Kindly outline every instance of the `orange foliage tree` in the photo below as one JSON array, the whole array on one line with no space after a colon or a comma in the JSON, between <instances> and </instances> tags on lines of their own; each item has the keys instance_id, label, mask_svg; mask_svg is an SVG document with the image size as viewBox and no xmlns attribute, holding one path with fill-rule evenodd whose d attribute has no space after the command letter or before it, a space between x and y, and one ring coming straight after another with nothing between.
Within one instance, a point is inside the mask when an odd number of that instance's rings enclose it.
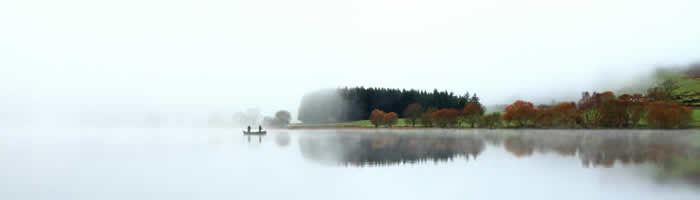
<instances>
[{"instance_id":1,"label":"orange foliage tree","mask_svg":"<svg viewBox=\"0 0 700 200\"><path fill-rule=\"evenodd\" d=\"M457 110L453 109L441 109L433 113L433 118L438 126L445 128L451 126L455 126L457 123L457 117L458 113Z\"/></svg>"},{"instance_id":2,"label":"orange foliage tree","mask_svg":"<svg viewBox=\"0 0 700 200\"><path fill-rule=\"evenodd\" d=\"M537 127L548 128L553 126L554 116L553 117L553 112L550 105L540 105L535 108L535 115L534 126Z\"/></svg>"},{"instance_id":3,"label":"orange foliage tree","mask_svg":"<svg viewBox=\"0 0 700 200\"><path fill-rule=\"evenodd\" d=\"M398 119L398 115L396 113L392 112L384 114L383 118L383 122L387 127L391 127L395 124L397 123Z\"/></svg>"},{"instance_id":4,"label":"orange foliage tree","mask_svg":"<svg viewBox=\"0 0 700 200\"><path fill-rule=\"evenodd\" d=\"M484 107L479 103L477 102L470 102L466 104L462 112L463 117L465 122L466 122L471 125L471 128L474 128L476 123L480 121L485 111Z\"/></svg>"},{"instance_id":5,"label":"orange foliage tree","mask_svg":"<svg viewBox=\"0 0 700 200\"><path fill-rule=\"evenodd\" d=\"M375 127L376 128L384 122L384 115L385 115L384 111L378 109L374 109L371 113L369 117L369 120Z\"/></svg>"},{"instance_id":6,"label":"orange foliage tree","mask_svg":"<svg viewBox=\"0 0 700 200\"><path fill-rule=\"evenodd\" d=\"M403 115L406 119L410 121L414 128L416 123L423 113L423 109L421 105L417 103L412 103L414 104L409 104L405 110L404 109Z\"/></svg>"},{"instance_id":7,"label":"orange foliage tree","mask_svg":"<svg viewBox=\"0 0 700 200\"><path fill-rule=\"evenodd\" d=\"M505 120L510 122L514 122L518 127L522 127L527 125L529 121L534 121L536 117L536 114L534 106L531 102L523 101L519 100L505 108L505 114L501 117Z\"/></svg>"},{"instance_id":8,"label":"orange foliage tree","mask_svg":"<svg viewBox=\"0 0 700 200\"><path fill-rule=\"evenodd\" d=\"M681 104L676 102L662 101L656 101L648 104L646 108L648 113L647 119L650 125L654 127L661 128L683 128L687 127L689 123L692 119L691 110Z\"/></svg>"},{"instance_id":9,"label":"orange foliage tree","mask_svg":"<svg viewBox=\"0 0 700 200\"><path fill-rule=\"evenodd\" d=\"M577 108L575 102L564 102L566 103L561 103L551 108L553 119L553 126L563 128L576 128L582 120L580 111Z\"/></svg>"}]
</instances>

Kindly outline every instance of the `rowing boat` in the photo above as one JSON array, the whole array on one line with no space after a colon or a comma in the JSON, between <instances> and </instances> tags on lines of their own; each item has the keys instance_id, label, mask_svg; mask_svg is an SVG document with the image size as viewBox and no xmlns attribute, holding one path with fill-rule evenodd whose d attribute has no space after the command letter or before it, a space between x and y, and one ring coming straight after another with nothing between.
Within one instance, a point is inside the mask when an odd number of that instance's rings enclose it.
<instances>
[{"instance_id":1,"label":"rowing boat","mask_svg":"<svg viewBox=\"0 0 700 200\"><path fill-rule=\"evenodd\" d=\"M243 134L246 135L262 135L266 134L266 131L252 132L254 131L245 131L244 129Z\"/></svg>"}]
</instances>

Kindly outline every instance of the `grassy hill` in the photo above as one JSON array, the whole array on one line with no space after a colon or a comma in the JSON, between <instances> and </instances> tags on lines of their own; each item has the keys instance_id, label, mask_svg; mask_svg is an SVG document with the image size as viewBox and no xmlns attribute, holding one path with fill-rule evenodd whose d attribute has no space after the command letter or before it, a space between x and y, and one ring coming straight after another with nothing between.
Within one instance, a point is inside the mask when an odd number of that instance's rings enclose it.
<instances>
[{"instance_id":1,"label":"grassy hill","mask_svg":"<svg viewBox=\"0 0 700 200\"><path fill-rule=\"evenodd\" d=\"M672 91L673 100L680 102L688 106L691 106L696 108L700 108L700 79L696 78L691 78L680 77L672 79L678 88Z\"/></svg>"}]
</instances>

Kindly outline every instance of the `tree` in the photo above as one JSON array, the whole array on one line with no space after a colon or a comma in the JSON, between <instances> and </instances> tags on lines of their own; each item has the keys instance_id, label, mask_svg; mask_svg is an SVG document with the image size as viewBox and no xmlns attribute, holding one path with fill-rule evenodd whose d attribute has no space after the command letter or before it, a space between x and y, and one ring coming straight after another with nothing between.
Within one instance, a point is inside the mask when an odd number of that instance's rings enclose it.
<instances>
[{"instance_id":1,"label":"tree","mask_svg":"<svg viewBox=\"0 0 700 200\"><path fill-rule=\"evenodd\" d=\"M464 121L470 124L472 129L473 128L475 127L475 123L479 122L481 120L481 116L484 114L485 110L484 108L478 101L478 97L474 96L473 100L475 97L477 101L477 102L470 102L466 104L463 110L462 114L464 118Z\"/></svg>"},{"instance_id":2,"label":"tree","mask_svg":"<svg viewBox=\"0 0 700 200\"><path fill-rule=\"evenodd\" d=\"M392 112L384 114L383 118L383 122L387 127L391 127L395 124L397 123L398 119L398 115L396 113Z\"/></svg>"},{"instance_id":3,"label":"tree","mask_svg":"<svg viewBox=\"0 0 700 200\"><path fill-rule=\"evenodd\" d=\"M276 112L274 121L276 121L280 127L284 127L288 126L291 121L291 113L285 110L281 110L277 112Z\"/></svg>"},{"instance_id":4,"label":"tree","mask_svg":"<svg viewBox=\"0 0 700 200\"><path fill-rule=\"evenodd\" d=\"M434 121L433 115L437 110L437 109L430 107L432 108L428 108L421 116L420 120L421 124L425 127L433 127Z\"/></svg>"},{"instance_id":5,"label":"tree","mask_svg":"<svg viewBox=\"0 0 700 200\"><path fill-rule=\"evenodd\" d=\"M384 119L384 115L385 115L384 111L378 109L374 109L371 113L369 119L370 121L375 127L376 128L383 123Z\"/></svg>"},{"instance_id":6,"label":"tree","mask_svg":"<svg viewBox=\"0 0 700 200\"><path fill-rule=\"evenodd\" d=\"M650 101L664 101L671 100L670 94L666 92L666 90L660 87L656 87L654 88L649 88L647 91L647 95Z\"/></svg>"},{"instance_id":7,"label":"tree","mask_svg":"<svg viewBox=\"0 0 700 200\"><path fill-rule=\"evenodd\" d=\"M616 128L624 128L628 121L627 108L627 104L624 102L614 98L613 99L609 99L603 102L599 108L602 116L601 120L601 124L603 127Z\"/></svg>"},{"instance_id":8,"label":"tree","mask_svg":"<svg viewBox=\"0 0 700 200\"><path fill-rule=\"evenodd\" d=\"M687 127L692 120L691 110L681 104L676 102L664 101L656 101L648 104L647 109L648 115L647 120L651 126L659 128L683 128Z\"/></svg>"},{"instance_id":9,"label":"tree","mask_svg":"<svg viewBox=\"0 0 700 200\"><path fill-rule=\"evenodd\" d=\"M409 104L403 113L404 117L410 121L412 125L414 128L416 123L423 113L423 109L421 105L417 103L411 103L413 104Z\"/></svg>"},{"instance_id":10,"label":"tree","mask_svg":"<svg viewBox=\"0 0 700 200\"><path fill-rule=\"evenodd\" d=\"M453 109L441 109L433 113L433 117L436 123L442 128L444 128L452 126L452 127L456 125L457 123L457 114L458 114L457 110Z\"/></svg>"},{"instance_id":11,"label":"tree","mask_svg":"<svg viewBox=\"0 0 700 200\"><path fill-rule=\"evenodd\" d=\"M646 95L636 94L631 95L627 94L624 94L619 97L619 99L626 104L626 113L628 116L629 121L628 124L629 127L637 127L638 123L642 117L645 113L645 106L649 99Z\"/></svg>"},{"instance_id":12,"label":"tree","mask_svg":"<svg viewBox=\"0 0 700 200\"><path fill-rule=\"evenodd\" d=\"M567 102L565 103L561 103L551 108L553 119L552 125L555 127L568 128L573 128L577 127L577 124L582 121L580 111L576 108L576 104L573 102Z\"/></svg>"},{"instance_id":13,"label":"tree","mask_svg":"<svg viewBox=\"0 0 700 200\"><path fill-rule=\"evenodd\" d=\"M600 127L605 120L604 117L606 117L603 112L600 108L605 102L615 99L615 96L613 92L607 91L602 93L598 93L594 92L592 96L588 92L584 92L581 99L579 101L579 107L584 124L585 128L595 128ZM609 118L612 115L608 115Z\"/></svg>"},{"instance_id":14,"label":"tree","mask_svg":"<svg viewBox=\"0 0 700 200\"><path fill-rule=\"evenodd\" d=\"M281 110L277 112L276 111L274 119L273 117L264 117L263 124L263 125L267 127L284 128L288 126L291 120L291 115L288 111L284 110Z\"/></svg>"},{"instance_id":15,"label":"tree","mask_svg":"<svg viewBox=\"0 0 700 200\"><path fill-rule=\"evenodd\" d=\"M534 121L536 118L536 114L534 105L530 102L519 100L505 108L505 113L502 118L507 121L516 123L516 127L522 127L527 125L529 121Z\"/></svg>"},{"instance_id":16,"label":"tree","mask_svg":"<svg viewBox=\"0 0 700 200\"><path fill-rule=\"evenodd\" d=\"M350 121L367 119L373 109L379 109L385 112L391 112L402 113L410 104L417 103L424 107L434 107L440 109L444 108L461 109L465 103L479 98L455 95L453 92L435 90L431 91L418 90L412 89L408 90L387 88L366 88L362 87L346 88L329 89L314 91L303 96L301 100L297 119L303 122L321 122Z\"/></svg>"},{"instance_id":17,"label":"tree","mask_svg":"<svg viewBox=\"0 0 700 200\"><path fill-rule=\"evenodd\" d=\"M537 127L548 128L553 127L554 117L554 113L551 107L552 106L544 105L540 105L535 110L535 124L533 124Z\"/></svg>"},{"instance_id":18,"label":"tree","mask_svg":"<svg viewBox=\"0 0 700 200\"><path fill-rule=\"evenodd\" d=\"M481 127L490 128L490 129L495 128L496 128L502 125L501 113L491 113L486 115L485 114L482 118L482 122L480 124Z\"/></svg>"}]
</instances>

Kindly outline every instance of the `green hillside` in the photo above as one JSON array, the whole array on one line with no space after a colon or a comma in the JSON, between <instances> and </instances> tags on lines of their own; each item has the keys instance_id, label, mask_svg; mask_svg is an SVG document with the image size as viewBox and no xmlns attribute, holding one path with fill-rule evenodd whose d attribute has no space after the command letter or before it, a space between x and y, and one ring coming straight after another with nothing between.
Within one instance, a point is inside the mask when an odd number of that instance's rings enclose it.
<instances>
[{"instance_id":1,"label":"green hillside","mask_svg":"<svg viewBox=\"0 0 700 200\"><path fill-rule=\"evenodd\" d=\"M671 80L673 80L675 84L678 88L674 89L672 92L672 97L674 101L677 101L689 106L700 108L700 79L696 78L675 78Z\"/></svg>"}]
</instances>

